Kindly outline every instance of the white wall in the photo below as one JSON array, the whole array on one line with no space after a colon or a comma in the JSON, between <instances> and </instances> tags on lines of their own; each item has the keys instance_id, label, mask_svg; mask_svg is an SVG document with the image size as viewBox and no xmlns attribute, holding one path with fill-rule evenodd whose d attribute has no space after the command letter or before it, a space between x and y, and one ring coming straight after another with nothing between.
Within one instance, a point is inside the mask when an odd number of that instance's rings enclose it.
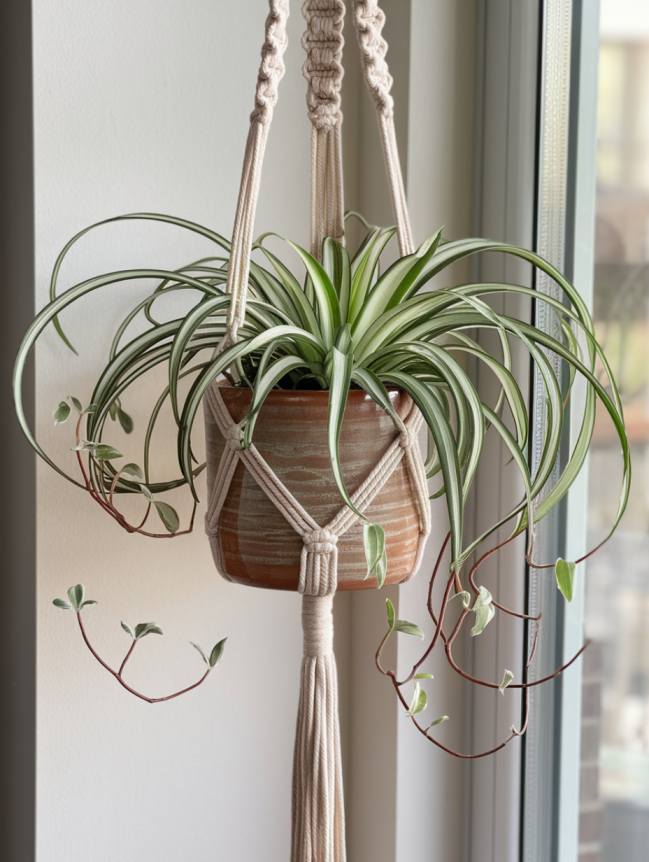
<instances>
[{"instance_id":1,"label":"white wall","mask_svg":"<svg viewBox=\"0 0 649 862\"><path fill-rule=\"evenodd\" d=\"M114 862L118 860L280 860L288 858L290 779L300 643L297 597L249 590L226 584L214 571L200 523L195 535L164 543L126 535L73 488L42 467L38 477L38 862ZM265 16L265 1L163 0L34 0L37 306L45 303L49 270L60 247L75 230L107 215L145 209L185 215L229 234ZM291 24L293 73L285 78L271 140L258 221L306 242L308 235L308 139L296 14ZM188 640L210 644L229 634L227 656L207 686L173 703L152 707L123 693L85 652L71 618L51 606L51 598L79 580L100 604L87 612L88 627L105 656L115 661L128 644L118 621L157 620L166 636L142 641L131 678L155 693L173 689L200 672L201 665ZM51 428L51 408L68 390L86 399L99 364L96 346L107 347L106 334L130 302L127 288L101 302L100 326L91 327L87 306L65 320L81 352L80 360L67 353L52 335L38 353L38 429L47 446L70 462L68 429ZM133 225L108 231L82 248L62 273L64 286L86 275L140 263L181 265L206 246L168 229L153 231Z\"/></svg>"}]
</instances>

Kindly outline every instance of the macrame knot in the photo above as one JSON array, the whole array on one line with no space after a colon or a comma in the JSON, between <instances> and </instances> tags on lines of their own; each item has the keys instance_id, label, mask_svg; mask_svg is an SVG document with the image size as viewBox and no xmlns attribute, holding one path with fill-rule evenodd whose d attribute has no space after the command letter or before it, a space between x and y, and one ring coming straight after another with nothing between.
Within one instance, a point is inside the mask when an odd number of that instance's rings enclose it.
<instances>
[{"instance_id":1,"label":"macrame knot","mask_svg":"<svg viewBox=\"0 0 649 862\"><path fill-rule=\"evenodd\" d=\"M289 13L289 7L288 0L272 0L266 23L266 36L261 52L261 62L259 70L255 99L255 107L251 115L251 122L258 122L265 125L271 122L273 111L278 99L279 84L285 72L284 55L287 43L286 26Z\"/></svg>"},{"instance_id":2,"label":"macrame knot","mask_svg":"<svg viewBox=\"0 0 649 862\"><path fill-rule=\"evenodd\" d=\"M385 14L378 4L378 0L356 0L356 25L358 40L365 69L369 89L381 113L386 117L392 117L394 109L394 103L391 93L393 82L386 60L388 45L383 35L383 28L385 24Z\"/></svg>"},{"instance_id":3,"label":"macrame knot","mask_svg":"<svg viewBox=\"0 0 649 862\"><path fill-rule=\"evenodd\" d=\"M312 553L329 554L335 550L338 540L338 536L334 533L325 529L319 528L314 530L309 534L303 538L304 545L308 552Z\"/></svg>"},{"instance_id":4,"label":"macrame knot","mask_svg":"<svg viewBox=\"0 0 649 862\"><path fill-rule=\"evenodd\" d=\"M333 612L333 595L312 597L304 595L302 609L302 616L304 639L304 656L320 656L332 654L334 632L332 610Z\"/></svg>"},{"instance_id":5,"label":"macrame knot","mask_svg":"<svg viewBox=\"0 0 649 862\"><path fill-rule=\"evenodd\" d=\"M335 592L337 583L337 549L338 535L331 531L323 528L317 528L303 536L303 546L301 554L300 571L298 589L304 596L325 596Z\"/></svg>"},{"instance_id":6,"label":"macrame knot","mask_svg":"<svg viewBox=\"0 0 649 862\"><path fill-rule=\"evenodd\" d=\"M234 451L240 451L242 448L242 427L238 424L231 424L227 429L226 433L224 434L225 444L228 448Z\"/></svg>"},{"instance_id":7,"label":"macrame knot","mask_svg":"<svg viewBox=\"0 0 649 862\"><path fill-rule=\"evenodd\" d=\"M417 436L409 425L404 424L400 431L399 439L401 447L406 450L412 449L417 443Z\"/></svg>"},{"instance_id":8,"label":"macrame knot","mask_svg":"<svg viewBox=\"0 0 649 862\"><path fill-rule=\"evenodd\" d=\"M311 123L317 129L327 129L335 126L341 121L341 88L343 76L342 56L344 43L343 30L345 10L344 0L304 0L302 7L307 26L302 38L302 44L306 54L303 73L309 85L307 96L307 102Z\"/></svg>"}]
</instances>

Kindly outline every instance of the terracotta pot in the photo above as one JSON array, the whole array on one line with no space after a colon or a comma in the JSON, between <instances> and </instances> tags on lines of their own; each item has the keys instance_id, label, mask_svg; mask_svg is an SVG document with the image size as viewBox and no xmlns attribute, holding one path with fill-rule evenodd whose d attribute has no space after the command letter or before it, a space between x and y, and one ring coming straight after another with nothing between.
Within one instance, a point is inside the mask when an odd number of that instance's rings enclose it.
<instances>
[{"instance_id":1,"label":"terracotta pot","mask_svg":"<svg viewBox=\"0 0 649 862\"><path fill-rule=\"evenodd\" d=\"M324 391L295 391L273 390L261 410L254 432L254 443L279 478L319 524L326 525L341 508L342 502L331 472L326 436L328 393ZM261 587L292 590L297 589L302 541L249 474L243 464L239 462L217 522L207 526L215 560L221 560L222 575L231 581ZM367 509L367 516L371 521L380 523L385 530L388 565L387 584L401 583L412 576L422 538L415 500L405 463L403 459ZM341 461L348 489L352 494L378 462L397 434L392 420L362 391L350 391L341 436ZM338 588L342 590L374 588L374 579L364 580L366 569L361 524L356 523L338 541ZM210 413L206 408L206 434L208 495L211 489L225 442ZM251 395L249 390L221 385L223 399L233 419L238 422L246 415ZM400 415L405 418L412 407L411 399L404 393L393 391L391 397Z\"/></svg>"}]
</instances>

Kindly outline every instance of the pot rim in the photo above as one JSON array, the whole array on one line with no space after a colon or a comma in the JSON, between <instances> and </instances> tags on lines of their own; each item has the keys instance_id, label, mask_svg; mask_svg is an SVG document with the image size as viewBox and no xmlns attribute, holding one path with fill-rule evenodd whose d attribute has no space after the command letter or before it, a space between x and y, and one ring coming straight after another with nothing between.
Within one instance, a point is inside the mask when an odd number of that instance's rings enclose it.
<instances>
[{"instance_id":1,"label":"pot rim","mask_svg":"<svg viewBox=\"0 0 649 862\"><path fill-rule=\"evenodd\" d=\"M311 398L315 400L321 400L328 399L330 390L326 389L312 390L288 389L273 389L267 394L266 399L279 400L292 400L292 397ZM350 389L348 392L348 400L351 399L355 401L369 401L375 403L369 394L361 389ZM218 382L218 388L233 393L250 393L253 391L243 386L234 386L227 382ZM385 387L392 399L402 395L407 395L407 392L396 386L390 385Z\"/></svg>"}]
</instances>

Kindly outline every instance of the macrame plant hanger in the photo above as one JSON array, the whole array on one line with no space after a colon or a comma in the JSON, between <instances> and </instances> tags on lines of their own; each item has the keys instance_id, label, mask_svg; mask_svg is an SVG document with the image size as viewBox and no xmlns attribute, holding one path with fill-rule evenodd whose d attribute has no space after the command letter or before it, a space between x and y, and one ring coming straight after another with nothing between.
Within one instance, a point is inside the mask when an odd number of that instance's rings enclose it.
<instances>
[{"instance_id":1,"label":"macrame plant hanger","mask_svg":"<svg viewBox=\"0 0 649 862\"><path fill-rule=\"evenodd\" d=\"M326 527L319 526L275 475L254 446L242 451L239 425L234 423L216 386L207 391L206 404L227 443L217 470L206 521L209 534L217 519L239 459L303 541L299 586L303 599L304 651L294 757L292 813L293 821L291 862L346 862L344 808L336 668L333 650L333 599L337 583L337 541L358 517L345 505ZM343 30L346 9L344 0L303 0L302 9L306 24L303 42L306 55L303 71L308 84L307 105L312 128L312 179L311 250L318 257L325 237L344 240L344 212L341 105ZM245 320L246 298L255 215L266 143L284 67L290 0L270 0L264 40L233 231L227 289L231 296L227 330L220 350L236 342L239 328ZM365 79L375 104L401 254L411 254L414 249L395 134L391 78L386 61L387 44L382 35L385 17L376 0L351 0ZM398 437L353 496L359 511L364 510L404 456L416 498L422 535L429 531L429 510L425 473L416 437L422 418L414 407L399 428Z\"/></svg>"}]
</instances>

